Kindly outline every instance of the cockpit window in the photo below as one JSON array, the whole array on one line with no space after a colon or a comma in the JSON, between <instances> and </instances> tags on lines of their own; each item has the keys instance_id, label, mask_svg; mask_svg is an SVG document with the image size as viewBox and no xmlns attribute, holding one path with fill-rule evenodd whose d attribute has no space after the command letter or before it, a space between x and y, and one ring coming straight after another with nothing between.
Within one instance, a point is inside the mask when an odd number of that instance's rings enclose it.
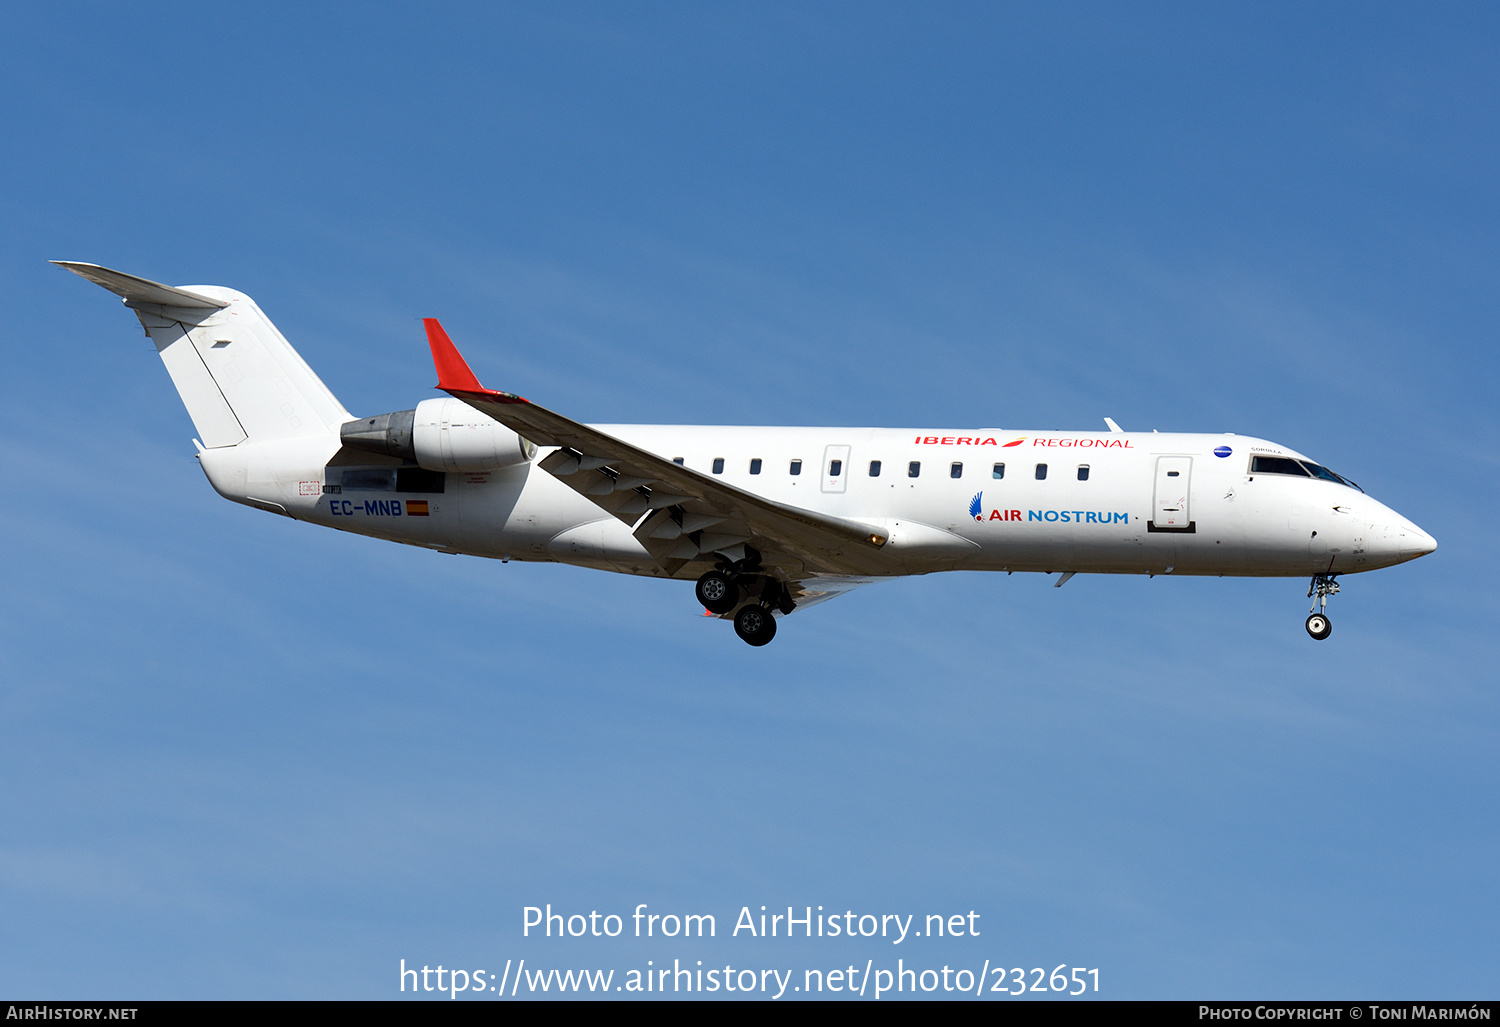
<instances>
[{"instance_id":1,"label":"cockpit window","mask_svg":"<svg viewBox=\"0 0 1500 1027\"><path fill-rule=\"evenodd\" d=\"M1364 491L1355 483L1334 472L1327 468L1308 461L1299 461L1314 477L1350 486L1362 492Z\"/></svg>"},{"instance_id":2,"label":"cockpit window","mask_svg":"<svg viewBox=\"0 0 1500 1027\"><path fill-rule=\"evenodd\" d=\"M1263 473L1290 475L1300 477L1313 477L1346 485L1362 492L1359 486L1353 482L1320 465L1307 461L1301 461L1284 457L1254 455L1251 460L1250 474Z\"/></svg>"},{"instance_id":3,"label":"cockpit window","mask_svg":"<svg viewBox=\"0 0 1500 1027\"><path fill-rule=\"evenodd\" d=\"M1250 473L1268 473L1292 475L1302 477L1308 476L1308 472L1296 461L1289 458L1257 455L1252 457Z\"/></svg>"}]
</instances>

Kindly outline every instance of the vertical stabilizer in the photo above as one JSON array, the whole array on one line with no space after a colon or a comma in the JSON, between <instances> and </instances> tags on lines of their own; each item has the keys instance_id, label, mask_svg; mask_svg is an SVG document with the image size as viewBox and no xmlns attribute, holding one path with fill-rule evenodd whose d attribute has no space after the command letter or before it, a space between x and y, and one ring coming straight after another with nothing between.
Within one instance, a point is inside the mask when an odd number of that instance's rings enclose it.
<instances>
[{"instance_id":1,"label":"vertical stabilizer","mask_svg":"<svg viewBox=\"0 0 1500 1027\"><path fill-rule=\"evenodd\" d=\"M56 261L60 265L117 294L133 310L152 339L206 448L233 446L247 439L257 442L338 434L340 425L353 418L247 295L216 286L170 287L91 264Z\"/></svg>"}]
</instances>

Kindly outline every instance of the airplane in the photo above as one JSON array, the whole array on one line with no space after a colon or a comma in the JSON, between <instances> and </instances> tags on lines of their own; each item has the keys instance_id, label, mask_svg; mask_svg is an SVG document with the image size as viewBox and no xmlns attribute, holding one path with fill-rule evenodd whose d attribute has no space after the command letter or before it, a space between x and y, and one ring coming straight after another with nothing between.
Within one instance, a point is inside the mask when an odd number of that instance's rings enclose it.
<instances>
[{"instance_id":1,"label":"airplane","mask_svg":"<svg viewBox=\"0 0 1500 1027\"><path fill-rule=\"evenodd\" d=\"M1232 434L1129 432L1105 417L1108 432L584 424L511 393L484 388L437 320L424 321L442 396L370 418L346 410L248 295L224 287L168 286L89 263L53 261L121 297L152 340L197 430L197 459L214 490L231 501L310 523L448 553L511 560L557 562L621 573L692 581L704 615L729 620L745 643L762 647L776 635L778 619L864 585L898 576L962 570L1056 574L1055 587L1082 573L1310 577L1306 631L1314 640L1329 638L1328 598L1339 591L1338 577L1400 564L1435 551L1435 539L1343 476L1278 442Z\"/></svg>"}]
</instances>

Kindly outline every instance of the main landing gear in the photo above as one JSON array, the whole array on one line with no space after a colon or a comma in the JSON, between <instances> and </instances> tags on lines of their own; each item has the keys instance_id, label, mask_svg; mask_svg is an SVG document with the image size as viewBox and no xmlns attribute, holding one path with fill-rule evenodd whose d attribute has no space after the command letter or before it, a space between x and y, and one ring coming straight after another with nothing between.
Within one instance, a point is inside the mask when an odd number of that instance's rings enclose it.
<instances>
[{"instance_id":1,"label":"main landing gear","mask_svg":"<svg viewBox=\"0 0 1500 1027\"><path fill-rule=\"evenodd\" d=\"M732 613L736 632L746 643L757 647L766 645L775 637L777 625L774 610L788 615L795 607L795 603L780 581L768 575L755 573L759 568L759 559L748 559L737 564L725 563L701 576L696 583L695 594L699 603L712 614L722 616Z\"/></svg>"},{"instance_id":2,"label":"main landing gear","mask_svg":"<svg viewBox=\"0 0 1500 1027\"><path fill-rule=\"evenodd\" d=\"M706 573L699 578L696 587L696 596L699 603L711 613L721 616L730 612L738 605L741 595L741 588L729 575L721 571L715 570Z\"/></svg>"},{"instance_id":3,"label":"main landing gear","mask_svg":"<svg viewBox=\"0 0 1500 1027\"><path fill-rule=\"evenodd\" d=\"M1325 574L1315 574L1312 579L1307 597L1315 597L1310 614L1305 622L1305 627L1309 635L1316 640L1323 640L1329 637L1332 629L1330 620L1326 614L1326 607L1329 596L1338 594L1340 589L1336 579L1337 575Z\"/></svg>"},{"instance_id":4,"label":"main landing gear","mask_svg":"<svg viewBox=\"0 0 1500 1027\"><path fill-rule=\"evenodd\" d=\"M776 620L770 608L759 604L746 604L734 616L734 627L740 638L752 646L764 646L772 640L776 633Z\"/></svg>"}]
</instances>

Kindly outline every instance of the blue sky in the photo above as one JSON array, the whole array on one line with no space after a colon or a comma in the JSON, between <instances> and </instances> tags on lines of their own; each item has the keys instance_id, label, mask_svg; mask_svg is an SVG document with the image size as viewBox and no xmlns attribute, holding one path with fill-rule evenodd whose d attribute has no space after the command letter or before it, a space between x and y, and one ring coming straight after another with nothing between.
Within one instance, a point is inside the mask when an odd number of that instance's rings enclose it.
<instances>
[{"instance_id":1,"label":"blue sky","mask_svg":"<svg viewBox=\"0 0 1500 1027\"><path fill-rule=\"evenodd\" d=\"M354 14L310 5L11 6L0 78L0 263L7 280L0 462L13 486L0 518L10 543L0 617L0 992L53 997L390 997L399 961L499 970L505 960L625 969L675 958L800 969L906 957L908 965L1098 966L1105 997L1496 997L1497 898L1496 495L1500 17L1487 5L378 5ZM1305 582L1122 578L949 575L881 584L791 619L764 651L695 616L689 587L555 567L456 559L324 531L222 502L195 466L189 421L135 320L105 293L44 263L91 260L172 284L221 284L249 292L356 415L405 408L432 393L419 317L440 316L487 385L518 391L587 421L1053 428L1234 431L1274 437L1342 471L1439 538L1440 550L1418 563L1346 580L1326 645L1305 637ZM721 937L742 905L902 913L981 912L981 938L787 943ZM715 913L714 943L521 939L522 906Z\"/></svg>"}]
</instances>

